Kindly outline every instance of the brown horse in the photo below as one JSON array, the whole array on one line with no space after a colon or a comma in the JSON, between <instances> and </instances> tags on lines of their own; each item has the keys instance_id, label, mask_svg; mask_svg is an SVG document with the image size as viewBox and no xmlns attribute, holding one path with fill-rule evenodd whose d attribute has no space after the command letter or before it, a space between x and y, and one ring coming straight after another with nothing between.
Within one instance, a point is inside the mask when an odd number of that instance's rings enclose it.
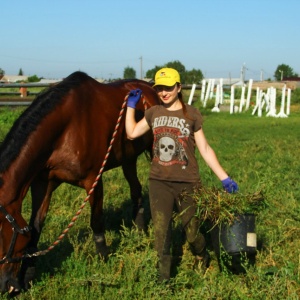
<instances>
[{"instance_id":1,"label":"brown horse","mask_svg":"<svg viewBox=\"0 0 300 300\"><path fill-rule=\"evenodd\" d=\"M44 221L49 208L52 193L61 183L65 182L83 188L89 193L106 155L124 100L130 90L138 88L142 89L145 101L138 103L136 110L136 118L140 120L146 108L159 103L159 99L150 85L144 81L138 80L125 80L107 84L101 84L84 73L80 72L75 72L61 82L41 93L16 121L0 146L0 288L2 292L20 290L25 281L25 290L28 286L28 280L32 279L34 267L27 264L32 259L27 257L27 263L22 262L21 283L17 278L20 271L22 257L29 251L36 250ZM125 116L123 116L113 143L104 171L120 166L130 186L134 210L134 220L142 211L141 186L137 177L136 164L137 158L143 151L151 149L152 137L150 133L134 141L127 140L124 126ZM91 210L90 225L93 231L97 252L104 257L107 253L107 248L105 240L103 218L103 186L101 177L89 199ZM32 201L32 213L28 227L21 214L21 205L29 187L31 187Z\"/></svg>"}]
</instances>

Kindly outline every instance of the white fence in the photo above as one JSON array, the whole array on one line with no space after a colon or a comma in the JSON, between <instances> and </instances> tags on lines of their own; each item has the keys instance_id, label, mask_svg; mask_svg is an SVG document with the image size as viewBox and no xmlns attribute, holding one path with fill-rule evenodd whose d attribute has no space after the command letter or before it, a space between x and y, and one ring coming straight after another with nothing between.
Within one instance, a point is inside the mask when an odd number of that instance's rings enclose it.
<instances>
[{"instance_id":1,"label":"white fence","mask_svg":"<svg viewBox=\"0 0 300 300\"><path fill-rule=\"evenodd\" d=\"M284 85L282 89L282 94L280 108L280 110L277 114L276 107L276 99L277 89L272 87L268 88L266 92L260 88L256 88L256 102L251 115L256 115L261 118L264 110L267 117L279 117L283 118L287 117L290 113L291 90ZM201 89L200 100L205 108L208 100L215 98L215 104L212 110L214 112L221 112L220 106L224 104L223 80L221 78L216 86L215 84L215 80L211 79L207 81L203 79L200 88L195 83L191 86L183 85L182 89L191 89L188 101L188 105L192 103L194 95L196 89ZM26 83L10 84L4 83L6 84L0 84L0 95L4 95L19 96L24 99L21 101L0 101L0 105L6 105L4 106L15 105L17 106L22 105L30 105L32 101L25 101L27 94L28 96L27 88L34 87L49 87L54 84L38 83ZM252 87L253 83L253 79L249 79L248 86L245 85L241 86L241 98L236 100L234 96L235 90L235 86L231 85L229 109L230 114L243 112L250 109L250 101L253 91ZM1 92L1 88L18 88L20 92ZM247 89L247 96L246 93L246 87ZM236 105L238 102L239 106Z\"/></svg>"},{"instance_id":2,"label":"white fence","mask_svg":"<svg viewBox=\"0 0 300 300\"><path fill-rule=\"evenodd\" d=\"M268 88L266 91L257 87L256 90L256 102L252 111L252 115L258 114L256 116L261 117L264 110L267 117L287 118L290 113L291 89L284 85L282 89L282 94L280 106L280 110L277 114L276 107L276 99L277 89L273 87ZM220 78L220 83L215 86L214 79L208 81L207 83L205 79L202 82L202 87L201 89L200 100L205 108L208 100L215 98L215 104L212 110L214 112L221 112L220 106L224 103L223 82ZM253 79L249 79L248 86L245 85L241 86L241 99L235 99L235 86L231 85L229 108L230 114L243 112L250 109L250 102L253 91L252 87L253 83ZM193 98L196 87L195 83L192 87L188 103L191 105ZM246 87L247 89L247 96L246 93ZM237 102L239 106L236 105Z\"/></svg>"}]
</instances>

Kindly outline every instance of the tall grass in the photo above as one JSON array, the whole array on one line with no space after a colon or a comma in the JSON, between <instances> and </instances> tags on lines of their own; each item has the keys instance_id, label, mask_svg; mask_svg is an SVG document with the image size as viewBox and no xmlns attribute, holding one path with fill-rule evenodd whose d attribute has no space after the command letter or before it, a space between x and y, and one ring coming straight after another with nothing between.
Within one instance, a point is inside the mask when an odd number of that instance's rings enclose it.
<instances>
[{"instance_id":1,"label":"tall grass","mask_svg":"<svg viewBox=\"0 0 300 300\"><path fill-rule=\"evenodd\" d=\"M193 258L182 236L180 224L174 221L174 238L173 253L175 258L169 285L157 284L156 255L153 249L153 230L149 209L147 181L149 168L149 163L143 154L138 161L138 173L143 186L148 230L146 234L139 234L131 220L131 205L129 189L120 169L112 170L103 174L105 193L105 217L107 233L107 241L113 251L106 263L96 256L89 222L90 214L88 204L72 229L58 246L37 261L38 270L37 277L30 290L19 295L18 299L168 299L299 299L300 291L300 187L299 183L300 167L299 153L300 145L300 109L296 106L288 118L272 118L252 116L250 111L242 114L212 113L208 110L202 110L205 120L203 129L210 144L214 149L222 165L238 183L241 191L251 193L259 189L263 190L268 206L257 215L256 230L258 238L258 248L255 266L246 267L246 274L232 275L225 271L221 272L208 237L209 251L212 257L211 264L205 275L192 270ZM84 190L64 184L54 194L39 245L42 250L48 247L57 237L70 221L85 197ZM0 112L0 141L12 124L13 119L19 115L19 111L6 109ZM221 188L221 184L198 155L201 177L205 185ZM24 215L28 220L30 212L30 195L26 195L23 207ZM0 299L7 299L4 294Z\"/></svg>"}]
</instances>

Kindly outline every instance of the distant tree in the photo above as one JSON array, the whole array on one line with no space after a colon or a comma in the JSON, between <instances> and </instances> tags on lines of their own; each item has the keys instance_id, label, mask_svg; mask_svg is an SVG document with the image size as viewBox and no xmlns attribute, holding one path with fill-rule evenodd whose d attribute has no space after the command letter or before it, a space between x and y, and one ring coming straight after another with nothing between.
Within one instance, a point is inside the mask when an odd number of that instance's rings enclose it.
<instances>
[{"instance_id":1,"label":"distant tree","mask_svg":"<svg viewBox=\"0 0 300 300\"><path fill-rule=\"evenodd\" d=\"M166 64L166 67L171 68L173 68L177 70L180 75L181 82L182 84L186 84L187 83L186 80L186 69L184 65L179 61L175 60L177 61L170 62Z\"/></svg>"},{"instance_id":2,"label":"distant tree","mask_svg":"<svg viewBox=\"0 0 300 300\"><path fill-rule=\"evenodd\" d=\"M0 79L2 79L2 78L5 74L5 72L1 67L0 70Z\"/></svg>"},{"instance_id":3,"label":"distant tree","mask_svg":"<svg viewBox=\"0 0 300 300\"><path fill-rule=\"evenodd\" d=\"M184 74L186 72L186 68L185 67L180 61L176 60L177 61L169 62L166 64L166 67L171 68L173 68L177 70L180 75Z\"/></svg>"},{"instance_id":4,"label":"distant tree","mask_svg":"<svg viewBox=\"0 0 300 300\"><path fill-rule=\"evenodd\" d=\"M123 75L124 79L135 79L136 77L136 71L132 68L128 66L128 67L125 68L124 71Z\"/></svg>"},{"instance_id":5,"label":"distant tree","mask_svg":"<svg viewBox=\"0 0 300 300\"><path fill-rule=\"evenodd\" d=\"M283 64L279 64L274 74L274 78L278 81L279 81L283 78L297 76L297 75L289 65Z\"/></svg>"},{"instance_id":6,"label":"distant tree","mask_svg":"<svg viewBox=\"0 0 300 300\"><path fill-rule=\"evenodd\" d=\"M154 68L147 71L146 74L146 78L151 79L155 80L154 79L155 75L158 70L164 67L165 66L155 66Z\"/></svg>"},{"instance_id":7,"label":"distant tree","mask_svg":"<svg viewBox=\"0 0 300 300\"><path fill-rule=\"evenodd\" d=\"M33 75L33 76L28 77L28 82L39 82L40 80L40 79L37 75Z\"/></svg>"},{"instance_id":8,"label":"distant tree","mask_svg":"<svg viewBox=\"0 0 300 300\"><path fill-rule=\"evenodd\" d=\"M172 61L174 62L169 62L164 65L160 66L156 66L152 69L147 71L146 73L146 77L148 78L152 78L154 80L155 75L158 70L165 67L169 68L173 68L177 70L180 75L181 79L185 71L185 67L181 62L177 61Z\"/></svg>"},{"instance_id":9,"label":"distant tree","mask_svg":"<svg viewBox=\"0 0 300 300\"><path fill-rule=\"evenodd\" d=\"M148 78L152 78L154 80L155 75L158 70L164 67L173 68L177 70L179 72L182 84L186 84L199 83L203 78L203 74L201 70L192 69L191 71L187 71L185 67L181 62L176 60L176 61L169 62L162 66L156 66L152 69L147 71L146 73L146 77Z\"/></svg>"},{"instance_id":10,"label":"distant tree","mask_svg":"<svg viewBox=\"0 0 300 300\"><path fill-rule=\"evenodd\" d=\"M184 82L187 84L193 84L191 83L199 84L202 80L204 76L201 70L192 69L191 71L186 71L184 74Z\"/></svg>"},{"instance_id":11,"label":"distant tree","mask_svg":"<svg viewBox=\"0 0 300 300\"><path fill-rule=\"evenodd\" d=\"M19 70L19 71L18 75L21 76L23 76L23 71L21 67Z\"/></svg>"}]
</instances>

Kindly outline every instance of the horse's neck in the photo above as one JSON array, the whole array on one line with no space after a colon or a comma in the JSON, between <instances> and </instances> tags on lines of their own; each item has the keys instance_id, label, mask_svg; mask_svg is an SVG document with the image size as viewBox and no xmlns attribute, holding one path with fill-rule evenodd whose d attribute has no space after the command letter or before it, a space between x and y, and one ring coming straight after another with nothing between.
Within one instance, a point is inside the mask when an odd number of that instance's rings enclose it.
<instances>
[{"instance_id":1,"label":"horse's neck","mask_svg":"<svg viewBox=\"0 0 300 300\"><path fill-rule=\"evenodd\" d=\"M1 198L1 194L10 195L8 198L15 200L20 197L24 197L33 179L36 175L45 165L50 155L54 140L54 135L53 131L49 132L50 124L46 122L36 130L31 133L26 142L21 148L16 158L12 160L6 170L0 175L4 181L0 189L0 200Z\"/></svg>"},{"instance_id":2,"label":"horse's neck","mask_svg":"<svg viewBox=\"0 0 300 300\"><path fill-rule=\"evenodd\" d=\"M24 198L27 192L31 182L34 177L35 173L35 169L30 162L32 158L28 157L28 159L25 157L21 158L23 155L19 155L17 159L13 162L11 164L7 170L1 175L3 182L2 186L0 188L0 194L1 204L3 199L7 199L8 202L17 200L20 198Z\"/></svg>"}]
</instances>

